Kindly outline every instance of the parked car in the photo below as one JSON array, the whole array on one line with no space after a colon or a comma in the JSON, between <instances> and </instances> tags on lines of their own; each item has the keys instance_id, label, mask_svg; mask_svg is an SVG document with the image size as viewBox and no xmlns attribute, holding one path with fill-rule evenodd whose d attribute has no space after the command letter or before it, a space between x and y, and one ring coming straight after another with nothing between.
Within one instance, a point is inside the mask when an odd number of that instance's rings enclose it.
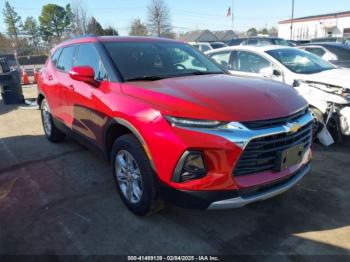
<instances>
[{"instance_id":1,"label":"parked car","mask_svg":"<svg viewBox=\"0 0 350 262\"><path fill-rule=\"evenodd\" d=\"M312 53L319 56L337 66L350 68L350 46L339 43L326 42L324 43L312 43L300 46L298 48Z\"/></svg>"},{"instance_id":2,"label":"parked car","mask_svg":"<svg viewBox=\"0 0 350 262\"><path fill-rule=\"evenodd\" d=\"M231 40L228 44L229 46L246 45L251 45L256 46L256 45L260 46L269 45L280 45L289 46L288 42L284 39L280 38L264 37L250 37L248 38L240 38Z\"/></svg>"},{"instance_id":3,"label":"parked car","mask_svg":"<svg viewBox=\"0 0 350 262\"><path fill-rule=\"evenodd\" d=\"M350 45L350 38L348 37L325 37L323 38L316 38L311 40L311 43L318 43L331 42L335 42L347 45Z\"/></svg>"},{"instance_id":4,"label":"parked car","mask_svg":"<svg viewBox=\"0 0 350 262\"><path fill-rule=\"evenodd\" d=\"M310 43L310 40L287 40L287 41L289 45L290 46L295 47L301 45Z\"/></svg>"},{"instance_id":5,"label":"parked car","mask_svg":"<svg viewBox=\"0 0 350 262\"><path fill-rule=\"evenodd\" d=\"M320 124L319 127L315 126L315 133L325 124L330 130L335 141L340 141L343 135L350 136L350 130L350 69L338 68L319 57L311 53L296 48L281 46L266 46L262 47L246 46L238 46L220 49L208 52L207 55L228 70L234 75L267 78L282 82L293 86L308 102L311 106L314 115Z\"/></svg>"},{"instance_id":6,"label":"parked car","mask_svg":"<svg viewBox=\"0 0 350 262\"><path fill-rule=\"evenodd\" d=\"M175 41L155 38L107 37L85 37L65 42L54 48L39 78L39 91L38 102L40 106L44 131L48 140L54 142L62 141L66 134L70 134L104 154L111 164L118 191L123 202L134 214L143 215L158 209L163 198L184 207L208 209L235 208L280 194L293 186L309 171L311 154L312 116L308 109L306 101L288 86L274 81L230 76L208 57L189 45Z\"/></svg>"},{"instance_id":7,"label":"parked car","mask_svg":"<svg viewBox=\"0 0 350 262\"><path fill-rule=\"evenodd\" d=\"M19 71L19 65L16 58L14 54L0 54L0 59L7 63L7 64L9 67L10 71Z\"/></svg>"},{"instance_id":8,"label":"parked car","mask_svg":"<svg viewBox=\"0 0 350 262\"><path fill-rule=\"evenodd\" d=\"M226 44L222 42L192 42L188 44L190 44L202 52L205 52L211 50L220 48L227 47L227 44Z\"/></svg>"}]
</instances>

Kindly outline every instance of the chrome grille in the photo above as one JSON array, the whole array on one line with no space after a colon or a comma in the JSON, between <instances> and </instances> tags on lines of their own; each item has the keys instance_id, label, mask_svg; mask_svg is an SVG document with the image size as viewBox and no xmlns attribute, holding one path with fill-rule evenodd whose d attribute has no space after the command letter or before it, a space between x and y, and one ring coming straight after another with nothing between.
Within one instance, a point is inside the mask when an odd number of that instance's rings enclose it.
<instances>
[{"instance_id":1,"label":"chrome grille","mask_svg":"<svg viewBox=\"0 0 350 262\"><path fill-rule=\"evenodd\" d=\"M243 122L241 123L250 129L254 130L266 128L271 128L277 126L285 125L285 124L293 122L299 118L307 113L309 109L307 108L303 108L305 109L300 110L294 114L291 115L286 117L279 118L267 120L262 120L246 122Z\"/></svg>"},{"instance_id":2,"label":"chrome grille","mask_svg":"<svg viewBox=\"0 0 350 262\"><path fill-rule=\"evenodd\" d=\"M294 146L299 144L304 143L304 152L311 146L312 138L312 121L302 127L295 133L284 133L257 138L250 141L244 150L233 172L234 176L239 176L252 174L261 172L266 171L271 171L276 170L277 161L278 153L290 148Z\"/></svg>"}]
</instances>

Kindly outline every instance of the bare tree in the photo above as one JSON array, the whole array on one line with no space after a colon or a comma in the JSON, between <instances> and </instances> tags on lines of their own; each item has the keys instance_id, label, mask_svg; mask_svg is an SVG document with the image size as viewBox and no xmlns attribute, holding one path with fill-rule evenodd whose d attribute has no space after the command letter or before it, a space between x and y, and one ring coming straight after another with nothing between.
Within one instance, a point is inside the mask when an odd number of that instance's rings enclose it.
<instances>
[{"instance_id":1,"label":"bare tree","mask_svg":"<svg viewBox=\"0 0 350 262\"><path fill-rule=\"evenodd\" d=\"M84 1L85 0L72 0L71 5L71 14L72 26L71 30L74 35L79 35L86 34L87 32L87 28L89 20L88 14L88 10L87 6Z\"/></svg>"},{"instance_id":2,"label":"bare tree","mask_svg":"<svg viewBox=\"0 0 350 262\"><path fill-rule=\"evenodd\" d=\"M168 36L171 34L172 28L170 18L170 12L168 7L164 0L151 0L151 1L148 7L148 24L149 30L153 35L157 35L159 37L164 36Z\"/></svg>"}]
</instances>

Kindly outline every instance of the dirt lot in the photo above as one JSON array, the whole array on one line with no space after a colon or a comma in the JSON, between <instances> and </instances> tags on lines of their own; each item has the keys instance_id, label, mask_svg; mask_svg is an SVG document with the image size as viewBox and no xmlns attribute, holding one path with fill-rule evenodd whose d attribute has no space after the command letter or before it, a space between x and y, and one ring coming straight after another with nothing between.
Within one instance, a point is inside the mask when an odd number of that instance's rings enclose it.
<instances>
[{"instance_id":1,"label":"dirt lot","mask_svg":"<svg viewBox=\"0 0 350 262\"><path fill-rule=\"evenodd\" d=\"M210 211L187 210L171 206L156 215L144 218L134 216L124 208L115 191L113 178L107 163L71 139L61 144L50 144L44 137L38 110L29 110L14 106L4 106L0 100L0 254L78 254L82 255L97 254L213 254L307 254L350 255L350 141L328 148L315 145L312 171L294 188L281 196L236 210ZM35 97L35 87L25 87L26 97Z\"/></svg>"}]
</instances>

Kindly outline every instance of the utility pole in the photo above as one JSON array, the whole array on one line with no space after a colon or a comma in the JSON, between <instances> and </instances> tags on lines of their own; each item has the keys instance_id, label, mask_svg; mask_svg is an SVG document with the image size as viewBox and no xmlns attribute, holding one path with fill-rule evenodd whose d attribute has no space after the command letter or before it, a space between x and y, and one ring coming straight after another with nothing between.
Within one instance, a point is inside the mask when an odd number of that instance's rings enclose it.
<instances>
[{"instance_id":1,"label":"utility pole","mask_svg":"<svg viewBox=\"0 0 350 262\"><path fill-rule=\"evenodd\" d=\"M234 11L233 6L234 4L234 0L232 0L231 14L232 20L232 30L234 33Z\"/></svg>"},{"instance_id":2,"label":"utility pole","mask_svg":"<svg viewBox=\"0 0 350 262\"><path fill-rule=\"evenodd\" d=\"M291 20L290 33L290 40L294 40L292 39L293 35L293 30L294 16L294 0L292 0L292 16Z\"/></svg>"}]
</instances>

